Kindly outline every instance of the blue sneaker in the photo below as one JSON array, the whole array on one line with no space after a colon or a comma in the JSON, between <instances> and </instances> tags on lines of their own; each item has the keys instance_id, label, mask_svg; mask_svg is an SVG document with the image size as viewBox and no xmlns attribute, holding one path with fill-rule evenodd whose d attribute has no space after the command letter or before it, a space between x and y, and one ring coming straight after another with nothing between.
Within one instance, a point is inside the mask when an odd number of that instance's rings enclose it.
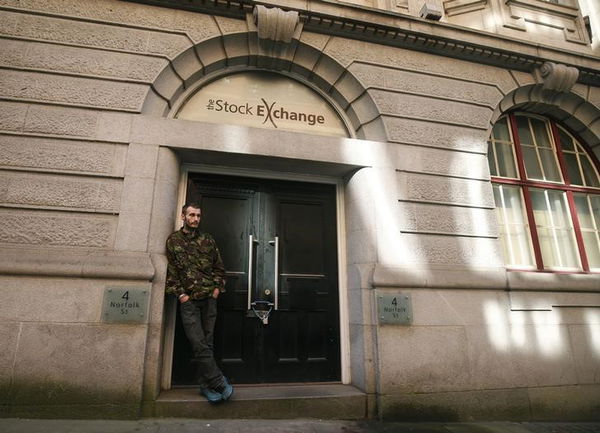
<instances>
[{"instance_id":1,"label":"blue sneaker","mask_svg":"<svg viewBox=\"0 0 600 433\"><path fill-rule=\"evenodd\" d=\"M222 399L222 400L226 401L230 399L230 398L233 393L233 388L231 384L230 385L226 377L223 377L223 382L220 386L216 387L215 386L215 391L219 392Z\"/></svg>"},{"instance_id":2,"label":"blue sneaker","mask_svg":"<svg viewBox=\"0 0 600 433\"><path fill-rule=\"evenodd\" d=\"M213 389L207 388L202 388L204 387L200 388L200 394L204 396L211 404L215 404L220 402L223 398L221 394L222 393L217 392Z\"/></svg>"}]
</instances>

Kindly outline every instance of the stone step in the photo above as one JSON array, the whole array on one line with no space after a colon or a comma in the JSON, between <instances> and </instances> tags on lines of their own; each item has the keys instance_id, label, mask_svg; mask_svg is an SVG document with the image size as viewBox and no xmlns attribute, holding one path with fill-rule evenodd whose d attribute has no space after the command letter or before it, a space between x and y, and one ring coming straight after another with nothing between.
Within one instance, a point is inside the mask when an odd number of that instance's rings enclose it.
<instances>
[{"instance_id":1,"label":"stone step","mask_svg":"<svg viewBox=\"0 0 600 433\"><path fill-rule=\"evenodd\" d=\"M163 391L155 402L145 402L143 413L144 417L167 417L213 419L284 419L307 418L356 420L367 418L367 395L353 386L338 384L306 384L280 385L237 385L230 401L214 405L207 402L205 398L199 395L197 388L179 388Z\"/></svg>"}]
</instances>

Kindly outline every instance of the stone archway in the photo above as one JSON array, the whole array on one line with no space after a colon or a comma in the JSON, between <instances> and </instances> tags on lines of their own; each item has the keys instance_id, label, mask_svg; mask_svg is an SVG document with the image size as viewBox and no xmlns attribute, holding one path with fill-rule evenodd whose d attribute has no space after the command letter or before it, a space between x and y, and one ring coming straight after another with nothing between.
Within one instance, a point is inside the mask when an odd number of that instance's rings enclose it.
<instances>
[{"instance_id":1,"label":"stone archway","mask_svg":"<svg viewBox=\"0 0 600 433\"><path fill-rule=\"evenodd\" d=\"M184 92L199 81L203 81L216 74L222 75L226 71L241 71L249 69L279 72L308 84L317 89L348 119L354 136L361 139L386 141L387 137L378 109L363 85L347 68L306 40L301 39L302 27L295 12L285 12L277 8L271 10L257 5L254 16L247 19L248 32L223 34L205 40L181 53L169 62L168 66L158 75L146 96L142 109L142 114L167 116Z\"/></svg>"},{"instance_id":2,"label":"stone archway","mask_svg":"<svg viewBox=\"0 0 600 433\"><path fill-rule=\"evenodd\" d=\"M600 159L600 108L572 91L577 77L576 69L547 62L537 73L537 83L520 87L507 94L498 105L492 116L491 125L493 125L500 116L509 111L521 110L554 118L580 137L586 145L590 147L596 158Z\"/></svg>"}]
</instances>

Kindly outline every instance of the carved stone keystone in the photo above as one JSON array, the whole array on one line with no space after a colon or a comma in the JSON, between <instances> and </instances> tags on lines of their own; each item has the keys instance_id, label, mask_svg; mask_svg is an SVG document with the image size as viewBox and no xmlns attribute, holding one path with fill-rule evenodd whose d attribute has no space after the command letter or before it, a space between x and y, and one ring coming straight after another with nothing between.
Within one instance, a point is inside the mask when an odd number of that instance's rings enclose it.
<instances>
[{"instance_id":1,"label":"carved stone keystone","mask_svg":"<svg viewBox=\"0 0 600 433\"><path fill-rule=\"evenodd\" d=\"M259 66L275 68L276 69L286 69L286 64L292 60L301 34L303 25L300 21L298 12L294 11L285 11L277 7L269 8L258 4L254 9L252 16L248 16L248 21L249 27L257 32L258 39L257 44L257 51L259 55Z\"/></svg>"},{"instance_id":2,"label":"carved stone keystone","mask_svg":"<svg viewBox=\"0 0 600 433\"><path fill-rule=\"evenodd\" d=\"M254 21L257 26L259 39L268 39L277 42L290 43L295 32L296 28L299 23L299 16L297 11L284 11L279 8L268 8L261 5L256 5L253 12Z\"/></svg>"},{"instance_id":3,"label":"carved stone keystone","mask_svg":"<svg viewBox=\"0 0 600 433\"><path fill-rule=\"evenodd\" d=\"M539 82L542 83L542 89L560 93L565 92L569 92L577 81L579 74L579 70L576 68L550 62L545 62L541 67L536 70L536 74Z\"/></svg>"}]
</instances>

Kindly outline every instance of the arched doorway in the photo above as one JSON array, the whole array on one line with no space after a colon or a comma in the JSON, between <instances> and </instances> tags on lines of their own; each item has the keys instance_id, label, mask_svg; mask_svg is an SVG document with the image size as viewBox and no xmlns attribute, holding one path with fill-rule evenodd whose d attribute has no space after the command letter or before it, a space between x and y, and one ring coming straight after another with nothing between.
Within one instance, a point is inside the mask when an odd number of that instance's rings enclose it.
<instances>
[{"instance_id":1,"label":"arched doorway","mask_svg":"<svg viewBox=\"0 0 600 433\"><path fill-rule=\"evenodd\" d=\"M187 171L180 202L198 201L203 209L202 229L215 236L227 269L227 291L222 295L215 334L215 355L225 374L232 383L293 383L341 381L341 354L338 243L337 191L335 183L299 182L272 175L268 178L235 176L214 170L209 174L191 166ZM283 74L258 69L209 77L187 91L172 111L174 118L219 124L226 128L242 126L343 137L349 137L348 121L317 89ZM177 316L174 337L171 382L174 387L196 384L189 345ZM229 139L227 135L222 139L225 153ZM278 145L267 141L264 146Z\"/></svg>"}]
</instances>

